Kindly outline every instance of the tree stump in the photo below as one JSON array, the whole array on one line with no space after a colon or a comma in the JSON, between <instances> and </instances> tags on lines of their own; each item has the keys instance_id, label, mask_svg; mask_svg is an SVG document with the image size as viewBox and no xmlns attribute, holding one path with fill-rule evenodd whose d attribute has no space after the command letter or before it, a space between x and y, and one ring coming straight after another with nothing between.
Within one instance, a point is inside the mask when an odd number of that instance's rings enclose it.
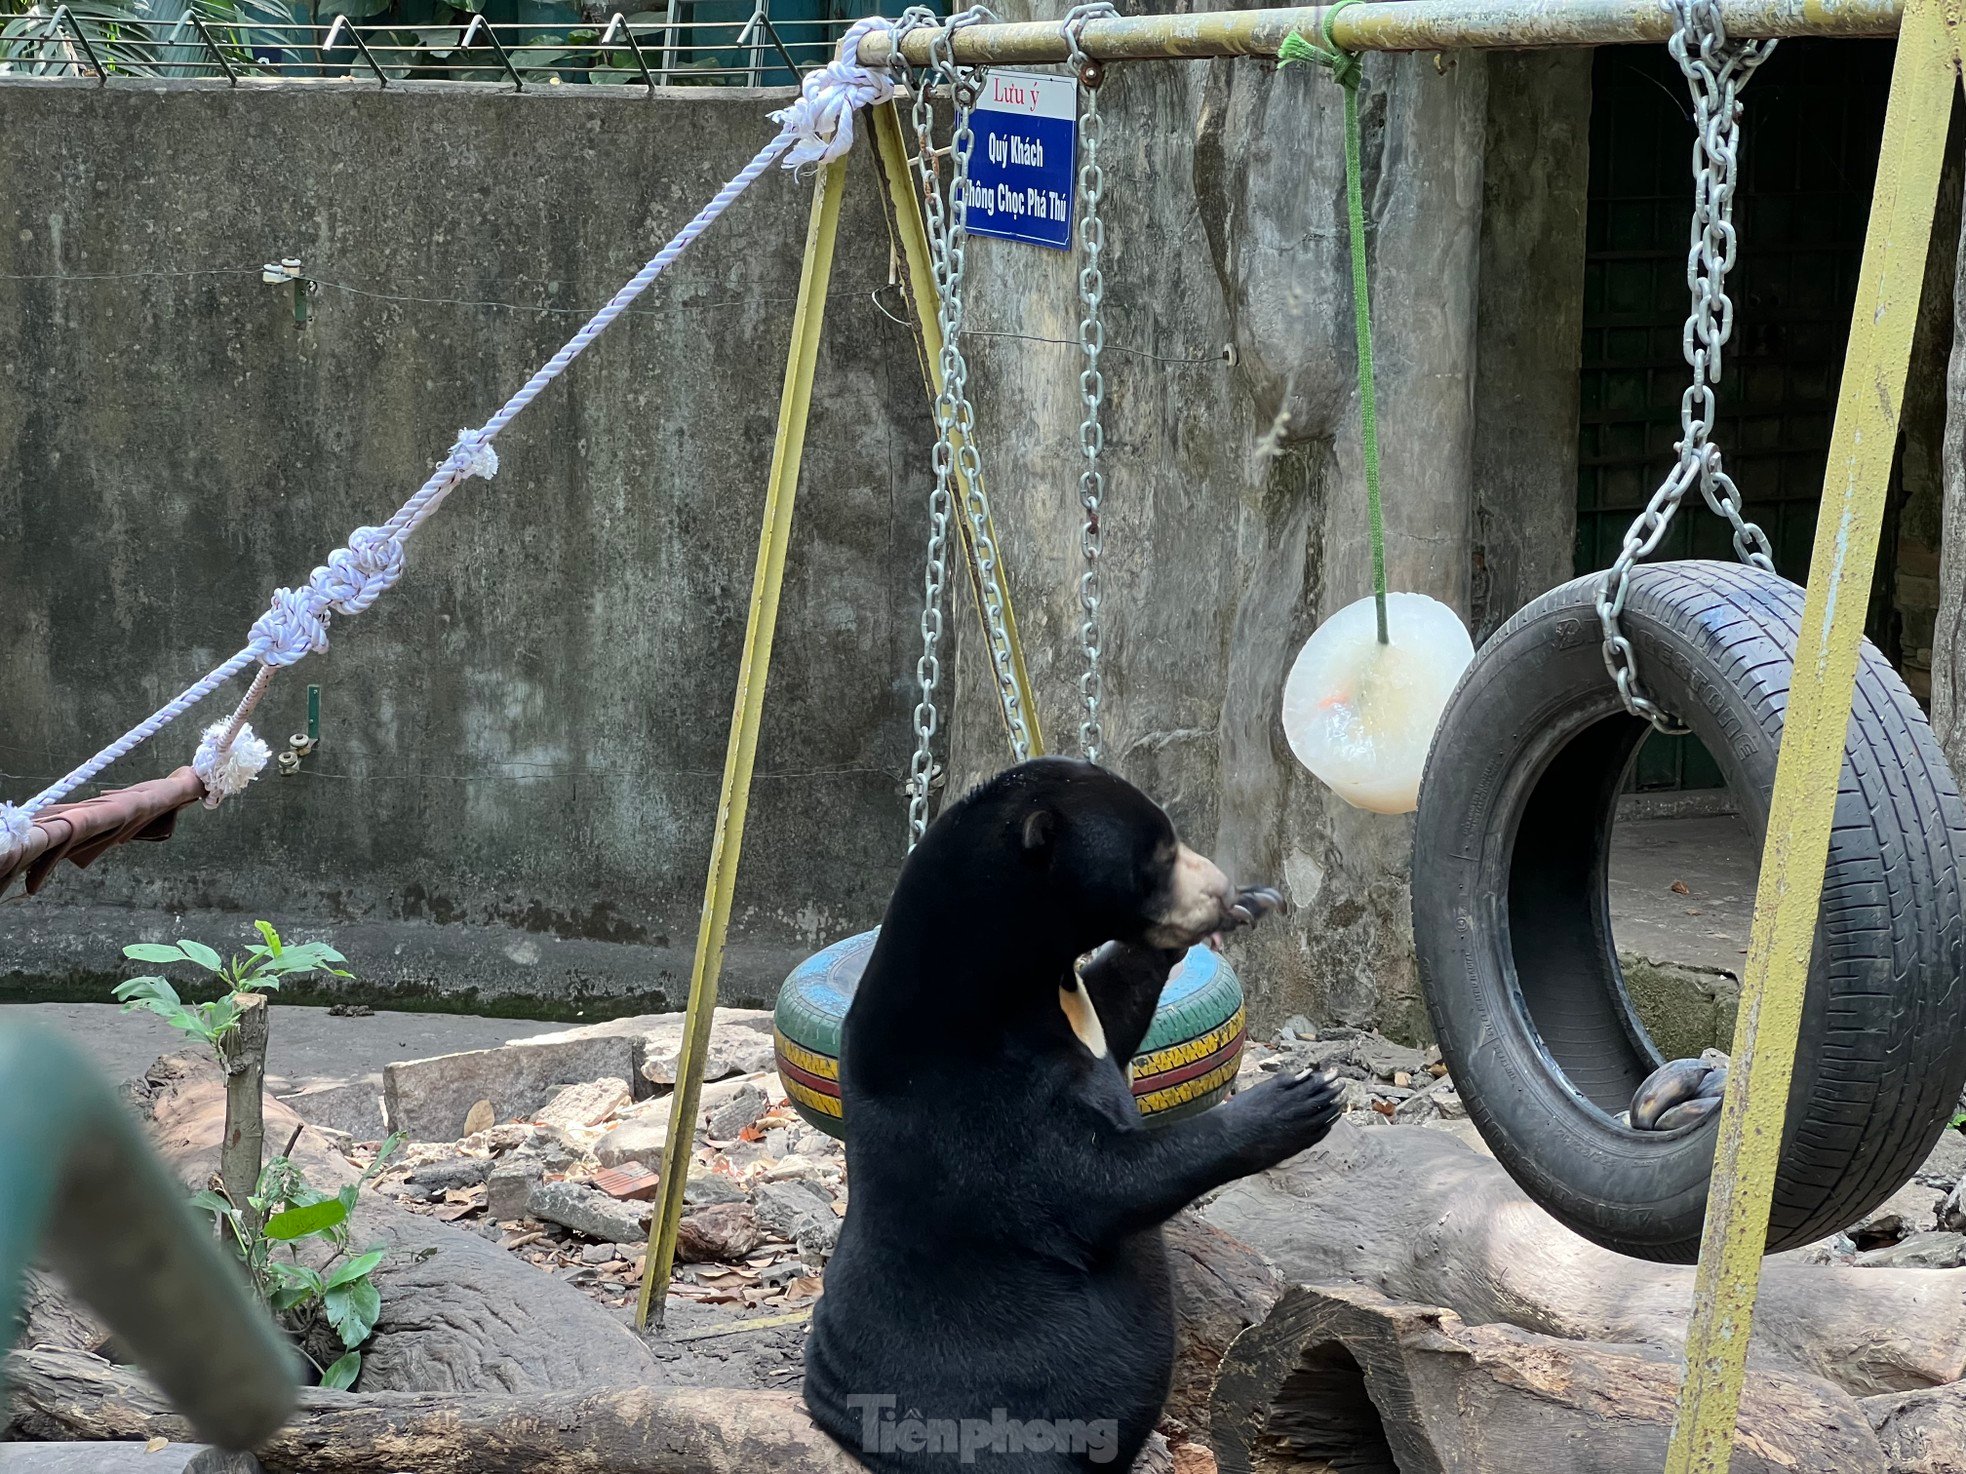
<instances>
[{"instance_id":1,"label":"tree stump","mask_svg":"<svg viewBox=\"0 0 1966 1474\"><path fill-rule=\"evenodd\" d=\"M1287 1290L1268 1319L1238 1337L1225 1358L1212 1402L1211 1442L1222 1474L1653 1474L1664 1466L1682 1367L1648 1349L1559 1340L1502 1325L1468 1326L1449 1310L1396 1303L1368 1289L1301 1286ZM1744 1394L1732 1474L1886 1474L1887 1463L1862 1409L1847 1395L1826 1383L1779 1373L1753 1373Z\"/></svg>"}]
</instances>

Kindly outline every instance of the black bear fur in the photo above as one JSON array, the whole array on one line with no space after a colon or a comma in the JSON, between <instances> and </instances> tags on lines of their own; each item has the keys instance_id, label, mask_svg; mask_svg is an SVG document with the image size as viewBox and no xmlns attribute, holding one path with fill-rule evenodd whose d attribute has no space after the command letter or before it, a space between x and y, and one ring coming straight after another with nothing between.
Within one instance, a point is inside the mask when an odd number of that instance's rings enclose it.
<instances>
[{"instance_id":1,"label":"black bear fur","mask_svg":"<svg viewBox=\"0 0 1966 1474\"><path fill-rule=\"evenodd\" d=\"M1157 1423L1173 1369L1175 1317L1159 1225L1208 1190L1280 1162L1322 1139L1339 1111L1336 1082L1311 1072L1277 1074L1203 1114L1149 1128L1136 1111L1127 1073L1170 971L1189 945L1281 903L1272 891L1234 890L1216 867L1179 845L1167 815L1133 785L1090 763L1048 757L1020 764L981 785L943 812L905 864L846 1020L840 1060L851 1199L806 1348L805 1399L817 1423L877 1474L976 1467L1004 1474L1128 1468ZM1097 1056L1066 1014L1077 960L1098 948L1081 975L1105 1035Z\"/></svg>"}]
</instances>

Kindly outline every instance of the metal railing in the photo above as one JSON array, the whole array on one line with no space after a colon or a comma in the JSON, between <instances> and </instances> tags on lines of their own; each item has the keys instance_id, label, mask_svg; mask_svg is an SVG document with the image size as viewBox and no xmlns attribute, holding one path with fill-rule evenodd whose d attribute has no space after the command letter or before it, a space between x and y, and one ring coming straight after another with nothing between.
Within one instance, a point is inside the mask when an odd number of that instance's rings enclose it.
<instances>
[{"instance_id":1,"label":"metal railing","mask_svg":"<svg viewBox=\"0 0 1966 1474\"><path fill-rule=\"evenodd\" d=\"M251 1449L281 1425L294 1407L297 1359L249 1291L244 1274L221 1250L208 1222L201 1222L188 1204L186 1191L163 1164L91 1062L68 1040L38 1025L0 1025L0 1350L14 1335L26 1269L39 1258L47 1263L111 1330L130 1359L144 1370L205 1441L225 1449Z\"/></svg>"},{"instance_id":2,"label":"metal railing","mask_svg":"<svg viewBox=\"0 0 1966 1474\"><path fill-rule=\"evenodd\" d=\"M743 19L701 20L684 15L695 0L669 0L663 20L614 12L602 23L491 23L479 14L440 26L352 21L342 15L323 25L241 17L224 21L188 8L174 20L108 17L63 5L36 5L0 25L0 78L216 79L234 85L303 81L370 81L383 88L407 80L494 84L520 91L539 86L588 85L639 88L678 85L778 85L795 83L804 72L829 60L843 26L826 20L775 20L762 0Z\"/></svg>"}]
</instances>

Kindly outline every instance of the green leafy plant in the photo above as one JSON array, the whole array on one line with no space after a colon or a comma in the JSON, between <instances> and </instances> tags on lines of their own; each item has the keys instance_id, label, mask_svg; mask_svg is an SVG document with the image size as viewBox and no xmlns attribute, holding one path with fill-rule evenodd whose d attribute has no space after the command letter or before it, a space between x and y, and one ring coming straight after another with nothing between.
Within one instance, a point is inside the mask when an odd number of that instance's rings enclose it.
<instances>
[{"instance_id":1,"label":"green leafy plant","mask_svg":"<svg viewBox=\"0 0 1966 1474\"><path fill-rule=\"evenodd\" d=\"M225 1036L236 1028L244 996L277 991L286 976L321 972L342 978L353 974L334 965L347 960L325 942L286 946L273 926L264 920L254 923L263 940L248 947L244 955L226 959L208 945L187 939L174 944L136 943L123 948L125 958L156 964L191 963L216 980L225 990L216 1000L188 1003L169 980L158 974L128 979L114 989L113 996L124 1003L124 1012L147 1011L157 1015L172 1027L219 1053Z\"/></svg>"},{"instance_id":2,"label":"green leafy plant","mask_svg":"<svg viewBox=\"0 0 1966 1474\"><path fill-rule=\"evenodd\" d=\"M322 1387L350 1388L361 1371L361 1351L381 1313L381 1296L373 1277L385 1257L382 1249L372 1248L351 1257L350 1219L362 1188L382 1170L404 1139L400 1132L385 1140L361 1178L330 1195L309 1187L299 1166L284 1153L268 1160L246 1205L236 1204L220 1190L207 1190L194 1196L193 1205L211 1213L247 1268L261 1298L280 1319L319 1372ZM311 1244L325 1244L330 1252L318 1266L302 1262L302 1249Z\"/></svg>"}]
</instances>

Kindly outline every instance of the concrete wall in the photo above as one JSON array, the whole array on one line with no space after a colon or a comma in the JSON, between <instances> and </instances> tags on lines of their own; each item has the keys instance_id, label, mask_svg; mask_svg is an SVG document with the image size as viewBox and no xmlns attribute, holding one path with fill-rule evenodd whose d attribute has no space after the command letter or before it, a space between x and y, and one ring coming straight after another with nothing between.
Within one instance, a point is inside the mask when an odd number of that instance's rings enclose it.
<instances>
[{"instance_id":1,"label":"concrete wall","mask_svg":"<svg viewBox=\"0 0 1966 1474\"><path fill-rule=\"evenodd\" d=\"M327 85L235 93L220 86L0 85L0 602L0 794L25 797L238 647L273 587L296 582L356 525L385 517L467 424L477 424L753 152L781 95L698 88L635 102L574 89L427 91ZM679 1001L696 927L810 188L782 173L768 178L500 440L501 476L467 484L413 542L408 576L370 613L336 622L332 650L277 679L258 722L277 739L303 726L306 684L321 684L324 746L296 779L263 778L243 800L186 816L173 843L121 850L84 875L67 869L40 899L0 906L0 988L101 975L136 935L237 937L256 915L336 937L370 982L578 999L588 991ZM856 159L815 404L729 965L737 997L765 998L799 952L877 919L900 854L918 536L915 488L928 423L907 335L870 301L888 270L869 159ZM259 263L290 254L327 282L297 330L287 292L260 284ZM189 722L110 772L129 781L188 761L198 728Z\"/></svg>"},{"instance_id":2,"label":"concrete wall","mask_svg":"<svg viewBox=\"0 0 1966 1474\"><path fill-rule=\"evenodd\" d=\"M1107 760L1168 804L1183 832L1242 876L1283 884L1297 910L1284 925L1255 934L1236 954L1259 1023L1297 1011L1415 1034L1426 1028L1412 961L1407 872L1411 821L1362 813L1331 797L1289 754L1278 713L1287 665L1318 621L1370 591L1343 192L1342 94L1320 70L1242 62L1142 64L1109 71L1106 86L1108 491L1105 515ZM1390 583L1472 611L1476 515L1487 529L1486 606L1507 608L1568 575L1574 487L1577 302L1525 325L1509 320L1551 258L1580 280L1588 59L1368 57L1363 108ZM1066 257L987 241L971 248L973 322L1024 337L984 340L971 354L1008 564L1053 746L1070 748L1077 728L1077 302ZM972 778L999 760L985 655L974 638L965 646L957 773ZM1521 164L1484 177L1497 134ZM1493 93L1498 68L1512 90L1532 73L1541 99ZM1484 355L1493 355L1495 387L1481 388ZM1526 428L1510 435L1495 417L1513 416Z\"/></svg>"},{"instance_id":3,"label":"concrete wall","mask_svg":"<svg viewBox=\"0 0 1966 1474\"><path fill-rule=\"evenodd\" d=\"M14 794L78 758L237 644L272 586L296 580L355 524L378 517L578 321L474 303L595 304L756 147L768 97L704 89L631 103L565 93L158 90L0 87L0 376L0 634L0 765ZM500 443L505 473L461 492L413 549L411 575L374 611L336 627L334 651L276 682L264 726L297 728L307 682L323 684L326 746L300 779L265 779L244 802L190 817L171 846L121 853L29 905L0 906L0 984L100 973L134 932L219 934L261 913L332 933L379 983L563 997L589 992L679 997L693 940L807 195L774 177ZM1422 1033L1406 883L1410 825L1335 801L1290 756L1277 714L1287 664L1319 620L1370 591L1343 202L1341 94L1321 72L1248 62L1129 64L1106 81L1108 477L1105 627L1107 760L1168 804L1186 835L1244 877L1282 883L1298 910L1237 952L1259 1026L1295 1013ZM1581 57L1369 58L1364 108L1391 585L1443 598L1482 631L1569 571L1589 64ZM866 157L855 161L729 963L736 996L763 998L799 951L876 919L899 857L917 625L928 425L908 337L870 299L889 273ZM1078 725L1078 309L1069 257L1009 242L970 246L972 378L1005 554L1052 746L1069 751ZM1001 763L999 726L963 580L955 575L952 791ZM257 264L283 254L363 293L324 289L303 331ZM189 729L119 776L182 761Z\"/></svg>"}]
</instances>

